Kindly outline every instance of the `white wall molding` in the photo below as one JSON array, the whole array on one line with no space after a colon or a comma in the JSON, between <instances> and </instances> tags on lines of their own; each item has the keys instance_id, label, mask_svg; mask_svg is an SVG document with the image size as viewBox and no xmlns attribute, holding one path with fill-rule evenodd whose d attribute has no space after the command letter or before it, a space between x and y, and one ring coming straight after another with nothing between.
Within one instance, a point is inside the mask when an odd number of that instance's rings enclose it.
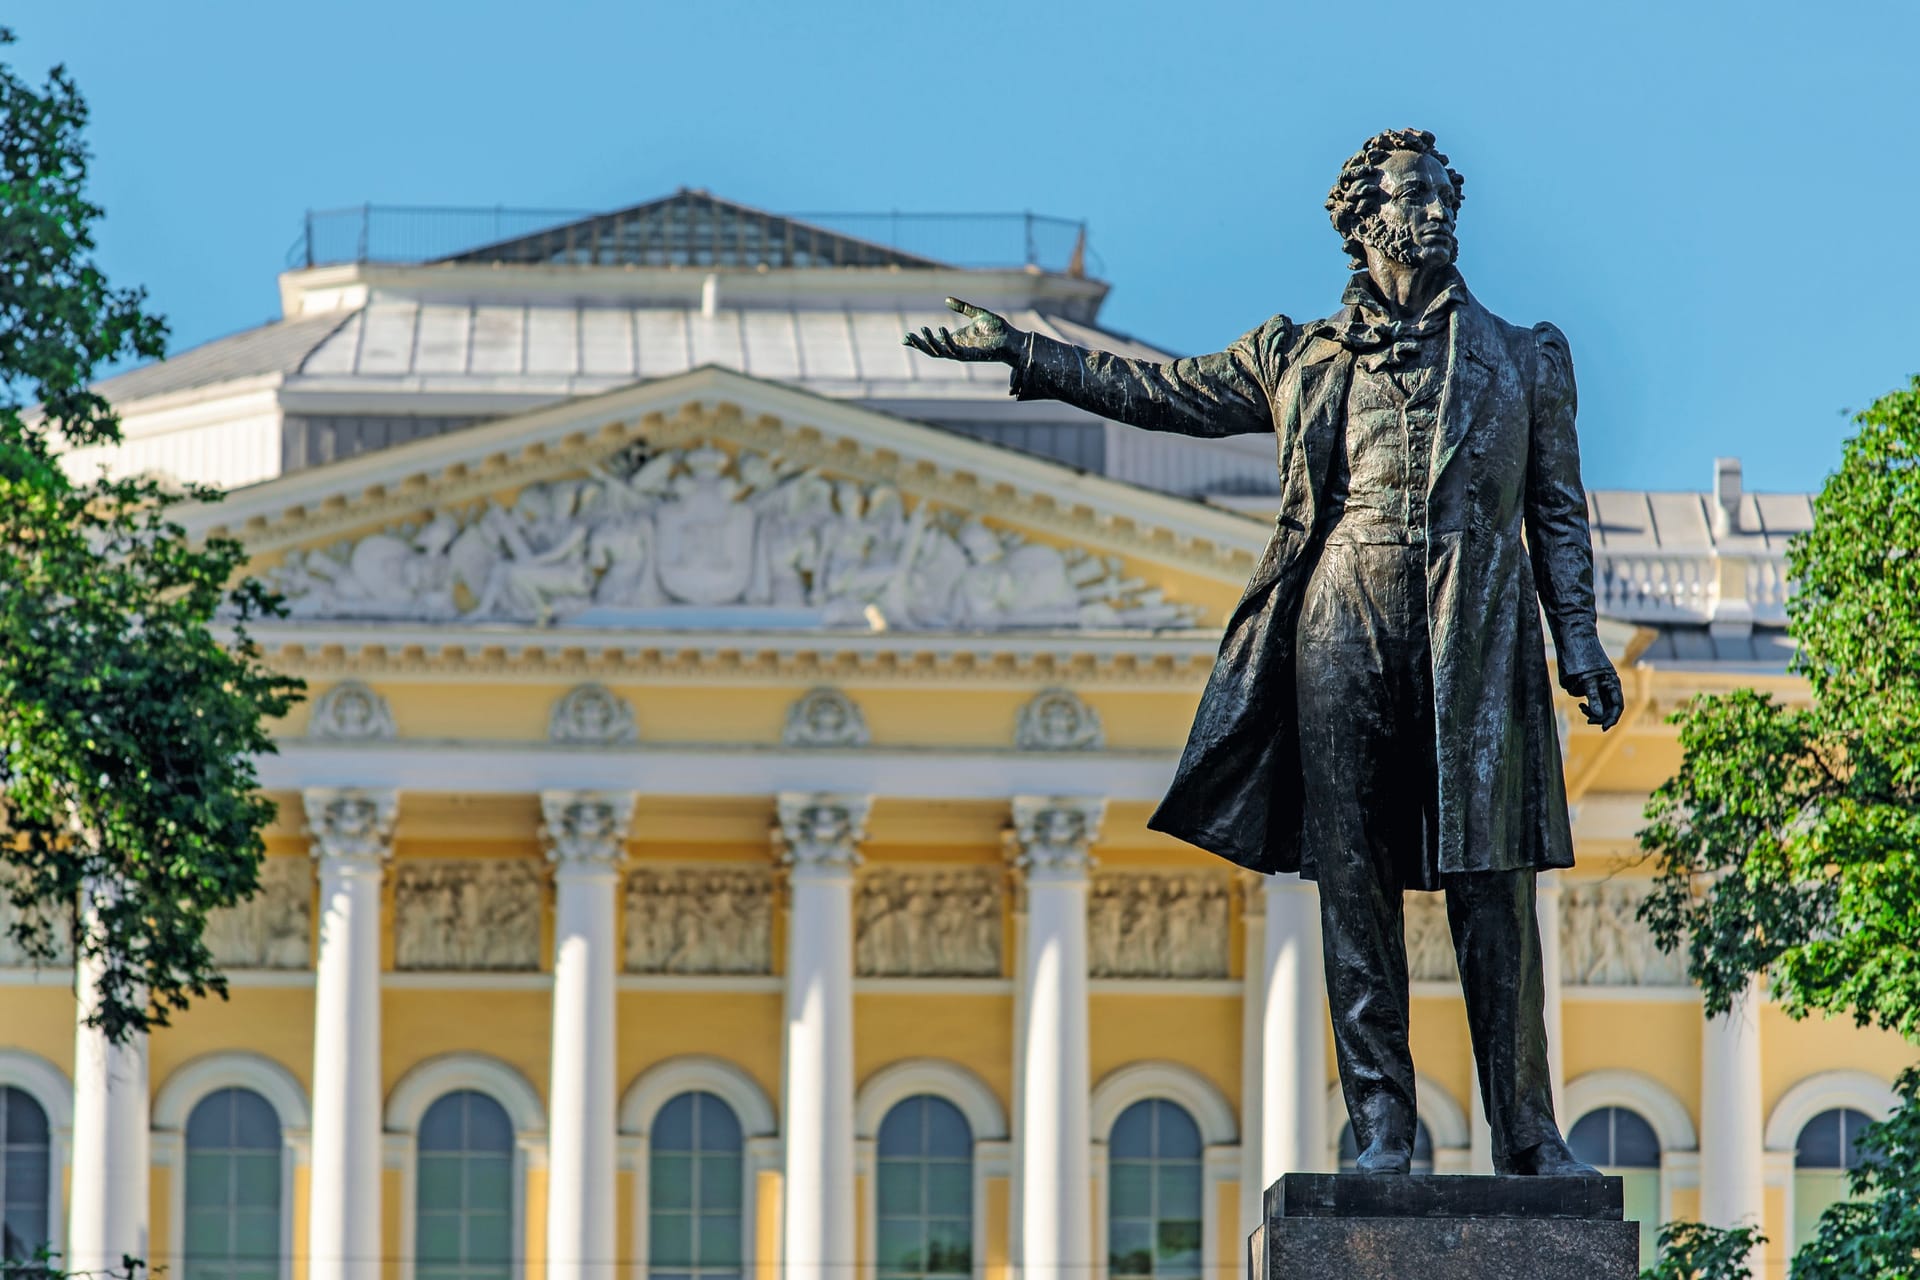
<instances>
[{"instance_id":1,"label":"white wall molding","mask_svg":"<svg viewBox=\"0 0 1920 1280\"><path fill-rule=\"evenodd\" d=\"M1208 1147L1237 1144L1239 1140L1237 1117L1231 1104L1216 1086L1188 1067L1168 1062L1141 1062L1121 1067L1105 1075L1092 1089L1091 1126L1096 1143L1104 1145L1120 1115L1134 1103L1155 1097L1180 1104L1198 1124L1203 1142Z\"/></svg>"},{"instance_id":2,"label":"white wall molding","mask_svg":"<svg viewBox=\"0 0 1920 1280\"><path fill-rule=\"evenodd\" d=\"M1879 1121L1898 1107L1898 1096L1887 1082L1866 1072L1854 1070L1833 1070L1810 1076L1791 1087L1774 1106L1765 1128L1764 1145L1767 1151L1791 1153L1796 1150L1800 1133L1808 1122L1827 1111L1842 1108L1860 1111Z\"/></svg>"},{"instance_id":3,"label":"white wall molding","mask_svg":"<svg viewBox=\"0 0 1920 1280\"><path fill-rule=\"evenodd\" d=\"M1005 1112L992 1090L969 1070L955 1063L929 1057L897 1062L872 1073L860 1087L855 1102L855 1131L857 1139L876 1139L886 1115L898 1102L922 1094L934 1095L955 1105L967 1119L974 1142L1006 1140L1009 1136Z\"/></svg>"}]
</instances>

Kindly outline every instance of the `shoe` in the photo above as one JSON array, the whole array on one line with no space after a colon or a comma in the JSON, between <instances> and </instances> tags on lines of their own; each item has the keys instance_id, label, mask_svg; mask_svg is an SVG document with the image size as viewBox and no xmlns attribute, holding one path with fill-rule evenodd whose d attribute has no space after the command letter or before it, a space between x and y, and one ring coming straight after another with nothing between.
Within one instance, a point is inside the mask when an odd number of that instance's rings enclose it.
<instances>
[{"instance_id":1,"label":"shoe","mask_svg":"<svg viewBox=\"0 0 1920 1280\"><path fill-rule=\"evenodd\" d=\"M1377 1141L1357 1157L1356 1168L1358 1173L1371 1176L1388 1175L1406 1175L1410 1173L1411 1163L1411 1151L1382 1141Z\"/></svg>"},{"instance_id":2,"label":"shoe","mask_svg":"<svg viewBox=\"0 0 1920 1280\"><path fill-rule=\"evenodd\" d=\"M1513 1155L1508 1162L1510 1167L1504 1172L1519 1176L1596 1178L1603 1176L1598 1169L1577 1159L1562 1140L1556 1139L1544 1141Z\"/></svg>"}]
</instances>

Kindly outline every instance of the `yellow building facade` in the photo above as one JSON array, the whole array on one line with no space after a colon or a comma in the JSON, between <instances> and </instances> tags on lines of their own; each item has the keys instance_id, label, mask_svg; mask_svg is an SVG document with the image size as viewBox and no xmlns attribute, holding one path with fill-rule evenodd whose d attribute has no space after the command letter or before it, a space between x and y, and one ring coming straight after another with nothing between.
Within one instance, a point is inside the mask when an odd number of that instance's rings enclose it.
<instances>
[{"instance_id":1,"label":"yellow building facade","mask_svg":"<svg viewBox=\"0 0 1920 1280\"><path fill-rule=\"evenodd\" d=\"M254 631L273 663L310 683L260 772L279 809L260 895L214 926L234 989L117 1056L77 1032L73 977L0 957L0 1188L9 1250L46 1240L79 1261L131 1252L198 1278L317 1280L573 1276L873 1280L1238 1273L1261 1188L1284 1170L1338 1167L1345 1121L1328 1040L1312 886L1249 875L1144 827L1177 758L1224 619L1267 539L1271 453L1171 440L1006 397L994 370L917 363L896 344L953 292L1073 340L1157 354L1094 325L1105 287L1072 271L958 269L861 244L796 256L796 224L689 194L446 262L310 266L281 278L287 319L110 382L130 443L107 462L232 485L191 527L240 537L291 613ZM1782 540L1807 519L1804 496L1742 494L1730 468L1709 494L1593 494L1604 634L1628 689L1623 723L1604 737L1567 716L1564 749L1580 865L1541 880L1558 1110L1582 1154L1623 1173L1640 1216L1761 1222L1774 1276L1838 1186L1855 1127L1886 1112L1909 1045L1847 1024L1789 1021L1759 993L1730 1018L1707 1021L1678 961L1655 952L1634 913L1651 873L1634 839L1645 797L1679 762L1669 714L1693 694L1748 685L1798 699L1780 630ZM1424 1165L1446 1173L1491 1167L1440 899L1412 894L1407 914Z\"/></svg>"}]
</instances>

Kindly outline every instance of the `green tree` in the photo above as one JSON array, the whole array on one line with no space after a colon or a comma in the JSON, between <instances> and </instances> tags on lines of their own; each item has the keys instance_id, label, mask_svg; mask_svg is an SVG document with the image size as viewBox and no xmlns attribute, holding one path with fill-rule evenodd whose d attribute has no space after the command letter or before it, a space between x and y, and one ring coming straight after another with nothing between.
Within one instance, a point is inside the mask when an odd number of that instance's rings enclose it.
<instances>
[{"instance_id":1,"label":"green tree","mask_svg":"<svg viewBox=\"0 0 1920 1280\"><path fill-rule=\"evenodd\" d=\"M201 939L208 912L253 893L272 805L257 793L253 757L273 749L261 718L283 714L301 686L264 668L244 624L277 611L278 603L251 579L235 582L243 549L228 539L193 545L168 513L183 500L216 500L218 493L139 478L68 475L59 462L64 451L119 441L119 420L91 383L108 361L162 356L166 327L146 310L143 290L112 288L95 262L93 229L102 211L87 199L86 103L63 68L37 88L0 63L0 819L0 861L9 869L16 941L42 960L52 960L64 929L99 977L90 1021L116 1041L165 1022L169 1011L226 987Z\"/></svg>"},{"instance_id":2,"label":"green tree","mask_svg":"<svg viewBox=\"0 0 1920 1280\"><path fill-rule=\"evenodd\" d=\"M1861 413L1838 468L1815 499L1815 526L1789 544L1789 628L1797 646L1792 668L1807 681L1810 700L1793 706L1752 690L1696 698L1677 716L1683 759L1678 772L1651 797L1641 841L1658 859L1657 886L1641 912L1665 949L1684 948L1709 1013L1722 1013L1762 974L1789 1015L1842 1014L1920 1043L1920 378ZM1793 1270L1799 1280L1903 1280L1920 1272L1920 1074L1910 1070L1901 1080L1902 1107L1861 1141L1878 1162L1854 1177L1855 1201L1828 1211L1818 1240L1799 1251Z\"/></svg>"},{"instance_id":3,"label":"green tree","mask_svg":"<svg viewBox=\"0 0 1920 1280\"><path fill-rule=\"evenodd\" d=\"M1746 1261L1752 1250L1767 1239L1753 1227L1721 1230L1690 1221L1664 1224L1659 1233L1660 1258L1657 1265L1642 1272L1642 1280L1732 1280L1750 1275Z\"/></svg>"}]
</instances>

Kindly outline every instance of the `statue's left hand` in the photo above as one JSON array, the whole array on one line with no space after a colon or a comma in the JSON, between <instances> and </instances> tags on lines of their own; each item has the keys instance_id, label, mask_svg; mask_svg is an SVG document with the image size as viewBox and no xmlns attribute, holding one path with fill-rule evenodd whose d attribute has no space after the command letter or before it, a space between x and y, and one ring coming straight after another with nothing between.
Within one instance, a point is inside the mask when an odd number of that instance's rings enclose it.
<instances>
[{"instance_id":1,"label":"statue's left hand","mask_svg":"<svg viewBox=\"0 0 1920 1280\"><path fill-rule=\"evenodd\" d=\"M1579 707L1589 724L1598 725L1603 732L1613 727L1618 721L1624 709L1624 700L1620 678L1610 665L1590 672L1569 674L1562 678L1562 687L1569 693L1583 699Z\"/></svg>"}]
</instances>

